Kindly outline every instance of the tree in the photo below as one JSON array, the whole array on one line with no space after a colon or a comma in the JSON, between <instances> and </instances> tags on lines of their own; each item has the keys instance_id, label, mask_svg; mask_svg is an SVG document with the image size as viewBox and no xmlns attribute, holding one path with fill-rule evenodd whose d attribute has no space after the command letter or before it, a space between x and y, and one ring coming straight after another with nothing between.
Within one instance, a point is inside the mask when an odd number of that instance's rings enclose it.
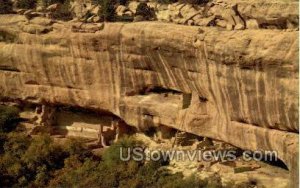
<instances>
[{"instance_id":1,"label":"tree","mask_svg":"<svg viewBox=\"0 0 300 188\"><path fill-rule=\"evenodd\" d=\"M6 133L11 131L15 129L19 120L19 112L18 108L15 107L5 106L0 105L0 133L6 132L4 133ZM1 7L1 3L0 5Z\"/></svg>"},{"instance_id":2,"label":"tree","mask_svg":"<svg viewBox=\"0 0 300 188\"><path fill-rule=\"evenodd\" d=\"M11 1L12 0L0 0L0 14L7 14L12 12L13 4Z\"/></svg>"},{"instance_id":3,"label":"tree","mask_svg":"<svg viewBox=\"0 0 300 188\"><path fill-rule=\"evenodd\" d=\"M115 14L116 7L118 3L117 0L96 0L96 3L101 6L100 10L99 11L99 16L100 16L102 20L107 21L114 21L116 18L116 12Z\"/></svg>"},{"instance_id":4,"label":"tree","mask_svg":"<svg viewBox=\"0 0 300 188\"><path fill-rule=\"evenodd\" d=\"M26 9L32 9L36 7L37 1L38 0L17 0L15 4L15 5L17 8Z\"/></svg>"}]
</instances>

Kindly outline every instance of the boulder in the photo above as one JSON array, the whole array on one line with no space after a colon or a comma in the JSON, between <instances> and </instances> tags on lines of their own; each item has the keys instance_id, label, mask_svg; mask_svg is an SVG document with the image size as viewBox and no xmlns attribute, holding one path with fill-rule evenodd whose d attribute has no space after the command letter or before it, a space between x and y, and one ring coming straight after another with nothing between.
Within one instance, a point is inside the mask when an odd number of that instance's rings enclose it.
<instances>
[{"instance_id":1,"label":"boulder","mask_svg":"<svg viewBox=\"0 0 300 188\"><path fill-rule=\"evenodd\" d=\"M72 24L71 31L73 32L90 33L94 33L103 29L104 29L104 23L91 24L87 24L79 22L77 23Z\"/></svg>"},{"instance_id":2,"label":"boulder","mask_svg":"<svg viewBox=\"0 0 300 188\"><path fill-rule=\"evenodd\" d=\"M156 14L157 18L157 20L162 21L164 21L171 22L171 18L170 11L168 10L164 10L166 11L160 11Z\"/></svg>"},{"instance_id":3,"label":"boulder","mask_svg":"<svg viewBox=\"0 0 300 188\"><path fill-rule=\"evenodd\" d=\"M215 18L216 20L215 16L209 16L211 17L199 19L195 20L195 25L202 26L209 26L213 21L214 23Z\"/></svg>"},{"instance_id":4,"label":"boulder","mask_svg":"<svg viewBox=\"0 0 300 188\"><path fill-rule=\"evenodd\" d=\"M96 23L101 21L101 17L100 16L96 16L94 17L93 18L93 22Z\"/></svg>"},{"instance_id":5,"label":"boulder","mask_svg":"<svg viewBox=\"0 0 300 188\"><path fill-rule=\"evenodd\" d=\"M234 25L233 25L229 23L227 23L226 28L229 32L230 31L234 29Z\"/></svg>"},{"instance_id":6,"label":"boulder","mask_svg":"<svg viewBox=\"0 0 300 188\"><path fill-rule=\"evenodd\" d=\"M56 4L53 4L47 7L46 10L51 12L55 12L56 11L60 8L60 4L58 3L54 3Z\"/></svg>"},{"instance_id":7,"label":"boulder","mask_svg":"<svg viewBox=\"0 0 300 188\"><path fill-rule=\"evenodd\" d=\"M244 30L245 29L245 25L243 24L241 24L239 23L235 25L234 28L236 30Z\"/></svg>"},{"instance_id":8,"label":"boulder","mask_svg":"<svg viewBox=\"0 0 300 188\"><path fill-rule=\"evenodd\" d=\"M27 33L32 34L44 34L48 33L53 30L53 28L49 26L43 26L35 24L22 24L24 25L20 25L21 30Z\"/></svg>"},{"instance_id":9,"label":"boulder","mask_svg":"<svg viewBox=\"0 0 300 188\"><path fill-rule=\"evenodd\" d=\"M246 21L246 25L247 29L259 29L259 25L256 19L250 19Z\"/></svg>"},{"instance_id":10,"label":"boulder","mask_svg":"<svg viewBox=\"0 0 300 188\"><path fill-rule=\"evenodd\" d=\"M219 19L218 20L217 18L215 22L217 26L224 28L226 28L227 24L227 21Z\"/></svg>"},{"instance_id":11,"label":"boulder","mask_svg":"<svg viewBox=\"0 0 300 188\"><path fill-rule=\"evenodd\" d=\"M79 19L83 18L89 11L89 9L91 6L86 4L82 2L75 1L71 3L71 7L70 10L72 13L73 17L75 17Z\"/></svg>"},{"instance_id":12,"label":"boulder","mask_svg":"<svg viewBox=\"0 0 300 188\"><path fill-rule=\"evenodd\" d=\"M191 26L194 25L194 20L188 20L187 23L187 25Z\"/></svg>"},{"instance_id":13,"label":"boulder","mask_svg":"<svg viewBox=\"0 0 300 188\"><path fill-rule=\"evenodd\" d=\"M135 15L133 22L136 22L145 21L145 18L143 16L139 15L137 15L136 17Z\"/></svg>"},{"instance_id":14,"label":"boulder","mask_svg":"<svg viewBox=\"0 0 300 188\"><path fill-rule=\"evenodd\" d=\"M44 13L36 12L32 10L28 10L24 12L24 16L29 20L33 19L31 18L39 17L43 17L46 15Z\"/></svg>"},{"instance_id":15,"label":"boulder","mask_svg":"<svg viewBox=\"0 0 300 188\"><path fill-rule=\"evenodd\" d=\"M36 9L37 12L41 12L45 9L41 6L38 6Z\"/></svg>"},{"instance_id":16,"label":"boulder","mask_svg":"<svg viewBox=\"0 0 300 188\"><path fill-rule=\"evenodd\" d=\"M95 21L92 21L95 19L93 18L97 16L95 15L93 15L87 19L86 20L87 23L91 23Z\"/></svg>"},{"instance_id":17,"label":"boulder","mask_svg":"<svg viewBox=\"0 0 300 188\"><path fill-rule=\"evenodd\" d=\"M26 10L21 12L23 12L23 16L24 14L25 16L30 14L34 11L32 10Z\"/></svg>"},{"instance_id":18,"label":"boulder","mask_svg":"<svg viewBox=\"0 0 300 188\"><path fill-rule=\"evenodd\" d=\"M186 21L187 23L187 21L195 16L200 13L200 12L195 9L192 5L187 4L187 5L182 7L182 9L180 9L180 14Z\"/></svg>"},{"instance_id":19,"label":"boulder","mask_svg":"<svg viewBox=\"0 0 300 188\"><path fill-rule=\"evenodd\" d=\"M119 5L116 9L116 14L119 16L123 16L124 13L128 10L126 6L122 5Z\"/></svg>"},{"instance_id":20,"label":"boulder","mask_svg":"<svg viewBox=\"0 0 300 188\"><path fill-rule=\"evenodd\" d=\"M32 24L34 24L44 26L49 26L53 24L55 22L52 20L47 18L41 17L37 17L33 18L30 22Z\"/></svg>"},{"instance_id":21,"label":"boulder","mask_svg":"<svg viewBox=\"0 0 300 188\"><path fill-rule=\"evenodd\" d=\"M243 19L238 15L234 15L233 18L235 22L236 27L235 25L235 30L242 30L246 28L246 25Z\"/></svg>"},{"instance_id":22,"label":"boulder","mask_svg":"<svg viewBox=\"0 0 300 188\"><path fill-rule=\"evenodd\" d=\"M90 13L94 15L98 15L100 8L100 6L96 6L92 7L92 9L90 11Z\"/></svg>"},{"instance_id":23,"label":"boulder","mask_svg":"<svg viewBox=\"0 0 300 188\"><path fill-rule=\"evenodd\" d=\"M136 13L136 10L139 4L139 3L135 1L131 1L130 3L129 1L128 8L128 9L134 13Z\"/></svg>"},{"instance_id":24,"label":"boulder","mask_svg":"<svg viewBox=\"0 0 300 188\"><path fill-rule=\"evenodd\" d=\"M16 12L18 14L22 15L28 10L24 9L17 9Z\"/></svg>"},{"instance_id":25,"label":"boulder","mask_svg":"<svg viewBox=\"0 0 300 188\"><path fill-rule=\"evenodd\" d=\"M132 12L128 10L129 11L124 12L123 16L131 16L129 17L133 16L133 12Z\"/></svg>"}]
</instances>

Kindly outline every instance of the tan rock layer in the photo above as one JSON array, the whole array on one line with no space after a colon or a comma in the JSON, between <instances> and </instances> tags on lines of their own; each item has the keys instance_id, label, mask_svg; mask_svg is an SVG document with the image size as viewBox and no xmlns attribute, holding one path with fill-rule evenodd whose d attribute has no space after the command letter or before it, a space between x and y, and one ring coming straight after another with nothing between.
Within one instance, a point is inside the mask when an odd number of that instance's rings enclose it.
<instances>
[{"instance_id":1,"label":"tan rock layer","mask_svg":"<svg viewBox=\"0 0 300 188\"><path fill-rule=\"evenodd\" d=\"M225 141L244 149L257 150L276 150L281 158L288 166L292 173L294 185L297 185L298 149L298 32L289 32L269 30L221 31L214 28L203 28L148 22L126 24L122 23L106 23L102 29L93 33L71 33L71 25L66 23L53 23L54 30L44 35L23 33L14 22L21 22L19 17L10 19L6 17L0 30L0 95L3 99L18 100L37 103L61 104L111 112L120 117L128 124L142 130L161 124L195 134Z\"/></svg>"}]
</instances>

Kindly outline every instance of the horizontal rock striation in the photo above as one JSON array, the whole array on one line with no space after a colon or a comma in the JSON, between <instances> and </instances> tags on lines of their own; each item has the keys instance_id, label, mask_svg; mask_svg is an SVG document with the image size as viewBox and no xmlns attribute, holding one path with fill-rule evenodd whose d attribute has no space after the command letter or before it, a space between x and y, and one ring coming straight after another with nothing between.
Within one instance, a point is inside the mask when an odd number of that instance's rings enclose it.
<instances>
[{"instance_id":1,"label":"horizontal rock striation","mask_svg":"<svg viewBox=\"0 0 300 188\"><path fill-rule=\"evenodd\" d=\"M128 124L142 131L162 125L199 135L209 137L227 142L244 149L255 150L275 150L291 171L293 182L297 186L298 149L298 31L258 30L229 31L216 28L186 26L155 22L123 23L106 23L100 26L87 24L80 29L98 27L92 32L72 32L72 23L62 22L51 23L49 32L41 34L30 34L22 30L25 23L24 17L4 15L0 17L0 96L2 101L9 100L41 104L70 106L113 113Z\"/></svg>"}]
</instances>

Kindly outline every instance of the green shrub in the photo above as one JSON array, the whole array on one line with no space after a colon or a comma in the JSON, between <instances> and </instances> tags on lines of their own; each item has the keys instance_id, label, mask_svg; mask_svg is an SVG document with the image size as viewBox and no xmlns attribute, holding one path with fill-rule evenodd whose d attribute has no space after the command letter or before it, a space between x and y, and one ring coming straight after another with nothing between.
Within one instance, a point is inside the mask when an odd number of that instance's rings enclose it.
<instances>
[{"instance_id":1,"label":"green shrub","mask_svg":"<svg viewBox=\"0 0 300 188\"><path fill-rule=\"evenodd\" d=\"M70 5L69 1L65 1L61 6L60 5L57 11L56 9L56 11L52 13L52 18L60 20L65 20L63 21L71 20L72 18L72 14L70 10Z\"/></svg>"},{"instance_id":2,"label":"green shrub","mask_svg":"<svg viewBox=\"0 0 300 188\"><path fill-rule=\"evenodd\" d=\"M137 7L135 15L137 16L137 15L141 16L147 20L149 20L154 17L155 17L155 13L153 9L148 6L147 3L140 3Z\"/></svg>"},{"instance_id":3,"label":"green shrub","mask_svg":"<svg viewBox=\"0 0 300 188\"><path fill-rule=\"evenodd\" d=\"M38 0L17 0L15 4L15 5L17 8L26 9L32 9L36 7L37 1Z\"/></svg>"},{"instance_id":4,"label":"green shrub","mask_svg":"<svg viewBox=\"0 0 300 188\"><path fill-rule=\"evenodd\" d=\"M179 0L155 0L159 3L164 4L169 4L177 2Z\"/></svg>"},{"instance_id":5,"label":"green shrub","mask_svg":"<svg viewBox=\"0 0 300 188\"><path fill-rule=\"evenodd\" d=\"M111 3L117 6L118 5L125 5L130 1L128 0L111 0ZM92 3L95 4L102 4L104 0L92 0Z\"/></svg>"},{"instance_id":6,"label":"green shrub","mask_svg":"<svg viewBox=\"0 0 300 188\"><path fill-rule=\"evenodd\" d=\"M128 2L128 0L118 0L118 3L121 5L126 5Z\"/></svg>"},{"instance_id":7,"label":"green shrub","mask_svg":"<svg viewBox=\"0 0 300 188\"><path fill-rule=\"evenodd\" d=\"M121 151L125 152L123 154L126 158L127 154L127 148L131 149L131 150L135 147L143 147L143 143L136 140L131 137L126 136L119 140L108 148L107 149L103 155L103 160L110 166L114 165L118 165L125 162L120 159L120 149L122 148L125 149Z\"/></svg>"},{"instance_id":8,"label":"green shrub","mask_svg":"<svg viewBox=\"0 0 300 188\"><path fill-rule=\"evenodd\" d=\"M16 187L41 187L45 186L52 177L51 175L54 171L62 168L64 159L68 157L68 153L63 151L61 147L53 142L53 140L48 136L42 135L32 138L26 134L22 132L13 132L6 134L4 141L3 148L4 152L0 156L0 168L2 172L3 176L0 182L0 186L9 187L15 186Z\"/></svg>"},{"instance_id":9,"label":"green shrub","mask_svg":"<svg viewBox=\"0 0 300 188\"><path fill-rule=\"evenodd\" d=\"M25 164L27 164L28 169L33 172L38 170L38 169L41 165L45 165L46 166L48 170L54 169L58 169L63 167L63 160L68 157L68 153L64 152L61 146L57 144L56 145L50 137L51 136L45 135L40 135L38 136L33 138L30 145L22 157L22 162L23 160Z\"/></svg>"},{"instance_id":10,"label":"green shrub","mask_svg":"<svg viewBox=\"0 0 300 188\"><path fill-rule=\"evenodd\" d=\"M18 37L17 36L14 32L8 30L3 28L1 28L0 31L0 42L3 42L12 43L16 41ZM6 61L7 58L6 58L2 56L0 56L0 60L2 61Z\"/></svg>"},{"instance_id":11,"label":"green shrub","mask_svg":"<svg viewBox=\"0 0 300 188\"><path fill-rule=\"evenodd\" d=\"M30 144L31 140L31 138L25 134L23 133L16 132L12 132L8 134L7 135L7 139L3 146L5 153L6 154L11 155L9 156L19 158L24 155L25 152L28 148Z\"/></svg>"},{"instance_id":12,"label":"green shrub","mask_svg":"<svg viewBox=\"0 0 300 188\"><path fill-rule=\"evenodd\" d=\"M17 125L19 118L19 112L18 108L15 107L5 106L0 105L0 133L7 132L9 132L15 129Z\"/></svg>"},{"instance_id":13,"label":"green shrub","mask_svg":"<svg viewBox=\"0 0 300 188\"><path fill-rule=\"evenodd\" d=\"M64 151L68 153L69 156L71 156L75 157L82 162L86 159L92 157L93 157L93 155L91 151L85 146L83 140L82 140L79 138L69 138L63 146L62 146Z\"/></svg>"},{"instance_id":14,"label":"green shrub","mask_svg":"<svg viewBox=\"0 0 300 188\"><path fill-rule=\"evenodd\" d=\"M29 137L25 134L17 132L13 132L6 134L3 145L3 149L4 151L2 155L0 155L0 165L1 173L3 176L0 181L0 187L10 187L14 185L18 184L19 178L23 183L26 181L26 177L22 178L26 173L25 172L25 168L20 159L23 155L29 146L30 144L30 137Z\"/></svg>"},{"instance_id":15,"label":"green shrub","mask_svg":"<svg viewBox=\"0 0 300 188\"><path fill-rule=\"evenodd\" d=\"M57 144L47 135L40 135L32 138L21 132L11 132L2 137L0 133L0 140L5 142L3 147L4 153L0 154L0 187L121 187L164 187L168 188L195 187L205 187L202 181L201 183L195 175L189 178L184 178L182 173L171 174L168 170L164 170L165 161L142 161L138 162L131 160L125 162L120 160L120 147L131 148L144 145L130 137L125 137L105 150L102 159L97 158L96 156L92 155L80 140L70 139L62 145Z\"/></svg>"},{"instance_id":16,"label":"green shrub","mask_svg":"<svg viewBox=\"0 0 300 188\"><path fill-rule=\"evenodd\" d=\"M60 3L58 4L63 4L67 1L69 0L36 0L38 1L38 5L43 7L47 7L53 4Z\"/></svg>"},{"instance_id":17,"label":"green shrub","mask_svg":"<svg viewBox=\"0 0 300 188\"><path fill-rule=\"evenodd\" d=\"M63 20L65 21L73 19L72 18L72 14L70 10L70 1L72 0L38 0L38 6L40 6L44 8L46 8L51 5L54 4L59 4L58 9L50 14L53 19Z\"/></svg>"},{"instance_id":18,"label":"green shrub","mask_svg":"<svg viewBox=\"0 0 300 188\"><path fill-rule=\"evenodd\" d=\"M12 0L0 0L0 14L7 14L12 12L13 4L11 1Z\"/></svg>"},{"instance_id":19,"label":"green shrub","mask_svg":"<svg viewBox=\"0 0 300 188\"><path fill-rule=\"evenodd\" d=\"M114 21L116 19L115 8L116 10L117 1L115 0L98 0L97 2L101 7L99 11L99 16L100 16L102 20L107 21Z\"/></svg>"},{"instance_id":20,"label":"green shrub","mask_svg":"<svg viewBox=\"0 0 300 188\"><path fill-rule=\"evenodd\" d=\"M2 133L0 133L0 153L1 155L4 151L4 143L6 142L7 138L6 134Z\"/></svg>"}]
</instances>

